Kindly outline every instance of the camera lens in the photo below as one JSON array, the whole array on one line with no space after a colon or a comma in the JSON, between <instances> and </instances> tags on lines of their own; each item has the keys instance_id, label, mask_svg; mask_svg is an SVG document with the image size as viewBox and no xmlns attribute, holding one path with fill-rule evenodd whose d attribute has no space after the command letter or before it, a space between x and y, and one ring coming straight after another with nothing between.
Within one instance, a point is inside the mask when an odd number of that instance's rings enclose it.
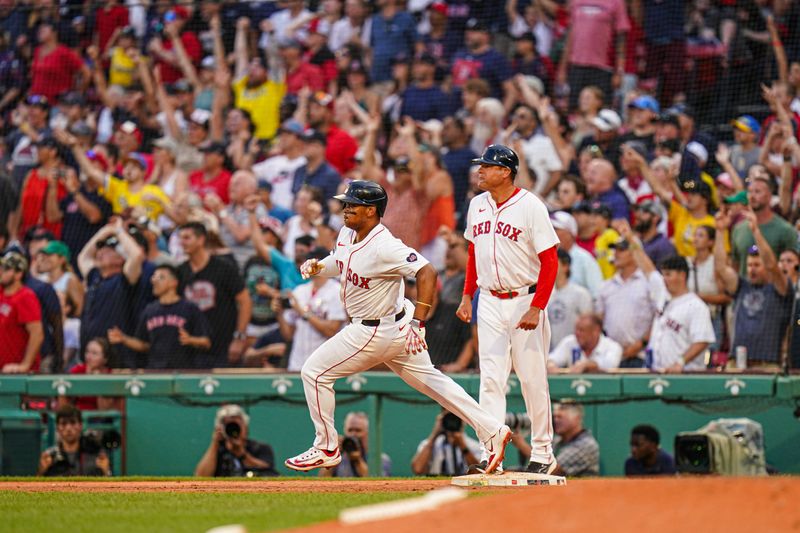
<instances>
[{"instance_id":1,"label":"camera lens","mask_svg":"<svg viewBox=\"0 0 800 533\"><path fill-rule=\"evenodd\" d=\"M447 413L442 420L442 428L447 432L457 432L461 431L463 423L461 419L455 415L451 413Z\"/></svg>"},{"instance_id":2,"label":"camera lens","mask_svg":"<svg viewBox=\"0 0 800 533\"><path fill-rule=\"evenodd\" d=\"M234 421L226 423L224 429L226 437L233 438L239 438L242 432L241 427L237 422Z\"/></svg>"}]
</instances>

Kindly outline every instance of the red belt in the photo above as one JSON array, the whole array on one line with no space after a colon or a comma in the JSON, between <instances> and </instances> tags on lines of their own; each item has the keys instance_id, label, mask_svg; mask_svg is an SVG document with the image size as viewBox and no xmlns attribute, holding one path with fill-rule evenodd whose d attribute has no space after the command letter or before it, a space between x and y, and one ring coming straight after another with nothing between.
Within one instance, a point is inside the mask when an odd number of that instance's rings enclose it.
<instances>
[{"instance_id":1,"label":"red belt","mask_svg":"<svg viewBox=\"0 0 800 533\"><path fill-rule=\"evenodd\" d=\"M518 296L527 294L531 294L535 293L537 287L537 283L527 288L527 290L523 289L519 291L499 291L491 290L489 291L491 295L499 299L512 299Z\"/></svg>"}]
</instances>

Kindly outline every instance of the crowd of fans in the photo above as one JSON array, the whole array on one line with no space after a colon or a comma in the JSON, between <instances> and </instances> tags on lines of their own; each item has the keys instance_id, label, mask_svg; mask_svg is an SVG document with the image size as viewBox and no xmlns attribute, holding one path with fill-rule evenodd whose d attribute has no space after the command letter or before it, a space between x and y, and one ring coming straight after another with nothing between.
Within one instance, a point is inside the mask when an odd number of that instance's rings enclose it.
<instances>
[{"instance_id":1,"label":"crowd of fans","mask_svg":"<svg viewBox=\"0 0 800 533\"><path fill-rule=\"evenodd\" d=\"M521 159L517 185L537 193L548 205L560 240L558 283L547 312L552 326L551 367L584 373L632 366L674 372L737 364L774 370L800 352L800 337L790 334L798 271L800 76L800 6L792 0L486 0L156 1L0 1L0 250L0 367L4 373L47 372L102 373L114 368L199 369L234 366L299 369L311 352L347 322L335 280L302 281L297 265L328 253L342 224L341 205L329 198L354 178L380 181L390 196L383 224L440 269L440 290L429 320L428 341L434 363L450 373L476 367L475 332L454 317L463 287L468 245L461 235L468 201L478 193L472 159L491 143L511 145ZM413 301L414 282L405 285Z\"/></svg>"}]
</instances>

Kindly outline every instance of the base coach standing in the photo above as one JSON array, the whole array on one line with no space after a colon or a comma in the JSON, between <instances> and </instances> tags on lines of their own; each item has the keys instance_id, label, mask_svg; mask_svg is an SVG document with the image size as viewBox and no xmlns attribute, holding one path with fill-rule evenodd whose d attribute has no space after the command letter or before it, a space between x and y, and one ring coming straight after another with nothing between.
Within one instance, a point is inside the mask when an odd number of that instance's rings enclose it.
<instances>
[{"instance_id":1,"label":"base coach standing","mask_svg":"<svg viewBox=\"0 0 800 533\"><path fill-rule=\"evenodd\" d=\"M472 313L472 296L477 288L481 288L477 311L480 368L481 372L480 405L499 421L504 420L506 409L505 389L512 364L519 379L528 414L531 420L531 442L532 450L528 471L533 473L552 474L557 467L552 448L552 418L547 377L547 361L550 338L550 328L545 308L553 288L558 267L557 246L559 242L545 206L535 194L514 186L519 163L516 152L503 145L491 145L472 163L480 165L478 185L484 192L472 199L468 210L465 237L470 243L464 294L456 316L469 323Z\"/></svg>"}]
</instances>

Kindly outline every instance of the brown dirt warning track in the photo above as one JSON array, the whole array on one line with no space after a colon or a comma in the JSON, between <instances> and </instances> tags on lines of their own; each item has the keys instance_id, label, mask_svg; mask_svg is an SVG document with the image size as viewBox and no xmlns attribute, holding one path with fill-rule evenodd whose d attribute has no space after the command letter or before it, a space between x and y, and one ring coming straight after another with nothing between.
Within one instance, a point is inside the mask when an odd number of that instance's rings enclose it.
<instances>
[{"instance_id":1,"label":"brown dirt warning track","mask_svg":"<svg viewBox=\"0 0 800 533\"><path fill-rule=\"evenodd\" d=\"M683 532L800 532L800 477L753 478L680 477L660 479L605 479L569 480L566 487L488 488L469 489L486 496L459 501L435 510L405 517L350 526L329 522L294 531L313 533L352 532L379 533L420 532L462 533L475 531L483 533L506 532L611 532L662 533ZM184 492L327 492L426 491L448 486L449 480L412 480L319 481L313 480L261 481L152 481L108 482L0 482L0 490L102 492L132 492L155 491Z\"/></svg>"}]
</instances>

